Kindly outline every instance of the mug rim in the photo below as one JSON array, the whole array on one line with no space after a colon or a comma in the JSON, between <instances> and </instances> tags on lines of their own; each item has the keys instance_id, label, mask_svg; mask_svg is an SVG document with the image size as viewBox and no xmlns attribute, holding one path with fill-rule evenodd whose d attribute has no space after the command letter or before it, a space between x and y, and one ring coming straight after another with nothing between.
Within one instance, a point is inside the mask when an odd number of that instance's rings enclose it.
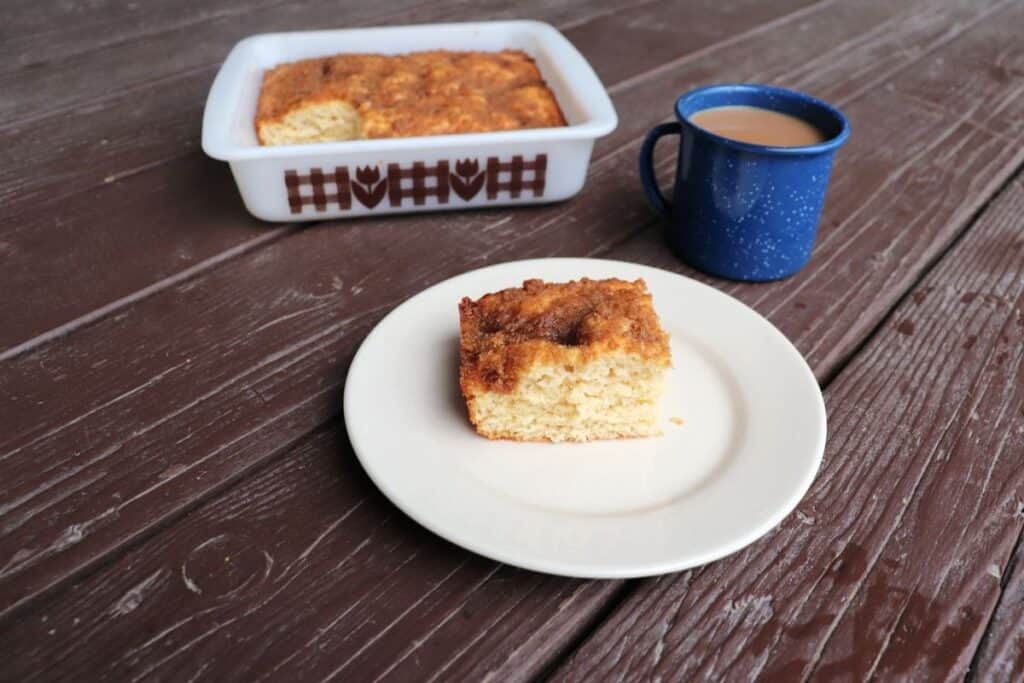
<instances>
[{"instance_id":1,"label":"mug rim","mask_svg":"<svg viewBox=\"0 0 1024 683\"><path fill-rule=\"evenodd\" d=\"M742 151L774 155L811 155L833 151L842 145L849 136L851 128L848 119L839 109L824 101L802 92L776 86L752 83L722 83L704 86L690 90L679 96L675 102L674 111L678 122L696 134L705 136L720 144ZM825 111L840 123L839 133L822 142L803 146L773 146L739 141L716 134L695 124L682 114L682 106L688 99L714 91L751 91L772 94L809 104Z\"/></svg>"}]
</instances>

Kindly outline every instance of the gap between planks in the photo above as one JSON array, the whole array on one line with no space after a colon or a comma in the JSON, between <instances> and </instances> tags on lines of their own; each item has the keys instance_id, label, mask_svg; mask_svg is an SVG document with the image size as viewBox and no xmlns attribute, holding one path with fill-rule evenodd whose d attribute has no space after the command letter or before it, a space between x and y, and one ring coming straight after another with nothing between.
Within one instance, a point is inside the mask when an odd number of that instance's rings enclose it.
<instances>
[{"instance_id":1,"label":"gap between planks","mask_svg":"<svg viewBox=\"0 0 1024 683\"><path fill-rule=\"evenodd\" d=\"M101 43L88 48L64 54L61 61L65 61L69 58L83 58L97 51L111 49L175 31L179 31L199 24L216 21L257 10L262 10L286 4L289 0L271 0L262 4L241 5L236 8L212 13L193 20L186 20L179 23L168 23L157 29L142 29L135 33L106 43ZM4 123L0 128L2 130L10 125L15 125L63 111L68 107L60 107L56 109L44 111L38 114ZM20 39L32 38L39 40L51 40L54 33L59 33L59 29L51 29L44 31L39 31L22 35ZM26 63L18 66L10 72L30 71L41 65L37 63ZM82 103L87 104L109 98L111 93Z\"/></svg>"},{"instance_id":2,"label":"gap between planks","mask_svg":"<svg viewBox=\"0 0 1024 683\"><path fill-rule=\"evenodd\" d=\"M286 446L269 455L267 460L250 470L242 470L221 485L215 487L199 498L169 516L165 519L149 528L141 529L132 537L125 541L125 545L111 551L110 555L96 559L94 563L87 563L71 574L55 584L59 585L70 579L74 579L90 573L96 569L120 557L127 548L134 547L140 542L148 538L161 529L173 523L192 510L197 505L211 496L216 495L240 480L250 475L254 471L258 471L268 464L274 462L281 457L282 453L288 452ZM909 68L952 39L950 38L920 55L913 61L880 76L875 80L879 81ZM988 16L1009 4L1003 2L987 13L978 17L975 21L970 22L960 27L959 35L965 32ZM26 608L35 602L35 597L19 605L9 613L5 617L16 611L20 612L22 608ZM598 255L612 248L615 244L606 244L593 251L591 255ZM651 223L646 223L616 242L616 244L626 239L647 227ZM283 232L281 236L301 229L306 223L288 228L281 228ZM305 432L300 437L322 427L323 421ZM41 591L38 597L47 594L52 586ZM634 143L626 143L615 150L619 151ZM153 290L149 294L159 291L160 287L153 285ZM934 260L928 266L929 270L938 261ZM886 316L891 315L891 307L886 310ZM197 270L191 277L200 274L201 270ZM217 267L219 263L211 264L210 268ZM791 16L801 11L798 11L785 16ZM872 335L877 329L877 326L871 331ZM917 282L910 284L911 288ZM231 260L226 257L223 261ZM73 330L67 330L67 334ZM957 234L962 236L963 232ZM200 263L194 267L198 268Z\"/></svg>"},{"instance_id":3,"label":"gap between planks","mask_svg":"<svg viewBox=\"0 0 1024 683\"><path fill-rule=\"evenodd\" d=\"M273 243L309 225L308 222L284 227L274 228L257 237L239 244L193 265L179 272L161 279L126 296L115 300L61 325L0 352L0 362L8 360L100 321L122 309L148 298L158 292L190 280L221 264Z\"/></svg>"},{"instance_id":4,"label":"gap between planks","mask_svg":"<svg viewBox=\"0 0 1024 683\"><path fill-rule=\"evenodd\" d=\"M12 347L0 352L0 363L33 350L57 338L64 337L80 328L94 323L118 311L182 281L200 275L246 252L233 253L229 250L194 265L186 271L167 277L132 294L118 299L55 328L25 340ZM791 22L809 13L826 8L839 0L820 0L741 33L711 44L677 59L664 63L606 88L610 94L653 78L668 68L676 69L691 61L703 57L710 51L734 44L763 32ZM1013 0L1007 0L959 27L959 30L921 54L916 59L890 71L885 71L869 83L873 85L906 69L1009 4ZM121 177L149 171L181 157L175 156L151 163L138 170L124 172ZM615 10L603 10L571 23L572 28L612 14ZM634 146L639 138L634 138L597 159L592 159L591 164L614 156L630 146ZM284 228L280 238L306 227L317 221L307 221ZM867 88L863 88L840 102L842 104L863 94ZM200 73L210 67L198 67L188 73ZM179 73L160 80L167 81L182 77ZM653 4L660 0L648 0L640 5ZM128 91L148 86L130 86ZM5 128L0 124L0 133Z\"/></svg>"},{"instance_id":5,"label":"gap between planks","mask_svg":"<svg viewBox=\"0 0 1024 683\"><path fill-rule=\"evenodd\" d=\"M83 107L95 109L96 105L121 99L126 95L158 85L214 70L221 65L222 61L203 64L155 78L147 82L124 86L98 96L50 109L37 111L0 123L0 133L59 114L72 112ZM274 0L263 4L205 17L199 20L166 27L159 30L143 31L133 36L97 48L76 53L70 56L77 57L88 55L99 50L105 50L185 29L198 24L225 19L254 10L265 10L288 4L285 0ZM389 10L368 17L370 23L360 22L357 27L374 26L401 19L404 14L411 14L424 7L442 5L439 1L424 0L423 2L400 10ZM623 8L606 8L556 25L559 30L568 30L614 13ZM634 8L656 3L661 0L644 0L635 4ZM21 69L32 71L32 65L27 65ZM837 0L819 0L819 2L834 2ZM169 157L165 162L178 157ZM466 3L466 7L472 7L471 3ZM440 21L460 21L450 19Z\"/></svg>"},{"instance_id":6,"label":"gap between planks","mask_svg":"<svg viewBox=\"0 0 1024 683\"><path fill-rule=\"evenodd\" d=\"M333 413L310 428L296 435L269 454L266 459L249 468L244 468L157 522L139 529L116 548L105 554L83 564L42 589L26 600L13 604L8 610L0 610L0 624L28 611L38 602L45 599L55 589L63 584L85 578L112 563L163 530L172 526L209 500L220 495L243 480L256 476L265 469L275 465L290 452L295 445L311 435L328 428L337 418L337 413ZM643 231L653 223L648 222L613 241L602 245L588 253L585 257L598 257ZM292 232L300 228L285 231Z\"/></svg>"},{"instance_id":7,"label":"gap between planks","mask_svg":"<svg viewBox=\"0 0 1024 683\"><path fill-rule=\"evenodd\" d=\"M1024 162L1022 162L974 212L945 248L928 261L918 275L892 303L878 322L850 352L842 357L831 370L820 379L819 385L824 391L880 332L893 322L893 315L913 294L932 271L960 244L989 208L996 201L1017 182L1024 179ZM615 591L599 612L544 670L537 680L547 683L562 664L566 663L617 611L619 607L635 593L643 583L653 580L649 578L627 580ZM993 619L997 613L1007 586L1018 561L1024 534L1022 530L1002 572L998 597L986 623L985 631L976 648L966 681L973 680L973 674L989 635ZM821 647L826 648L830 638L826 638ZM690 571L699 573L704 567L698 567ZM813 669L805 680L813 677Z\"/></svg>"},{"instance_id":8,"label":"gap between planks","mask_svg":"<svg viewBox=\"0 0 1024 683\"><path fill-rule=\"evenodd\" d=\"M268 245L320 221L312 220L272 228L265 234L207 258L182 271L161 279L126 296L119 298L76 318L21 342L0 352L0 362L9 360L97 322L152 295L191 279L258 248ZM56 110L44 112L29 118L0 124L0 133L9 128L83 106L119 99L126 94L201 73L214 68L217 64L208 64L162 77L148 83L129 86L97 98ZM195 153L191 150L182 155L171 156L116 174L117 180L153 170L176 159ZM615 13L616 9L607 8L558 24L560 30L578 27ZM382 14L379 18L396 16L433 3L425 2L410 9ZM635 6L644 6L654 4L662 0L644 0ZM99 184L83 188L84 193L107 183L107 178ZM284 3L272 2L259 8L273 7ZM818 4L835 0L820 0Z\"/></svg>"},{"instance_id":9,"label":"gap between planks","mask_svg":"<svg viewBox=\"0 0 1024 683\"><path fill-rule=\"evenodd\" d=\"M1021 570L1020 563L1022 543L1024 539L1024 529L1022 529L1004 566L1000 569L999 592L996 600L985 624L984 630L971 659L965 678L966 683L975 680L977 670L980 665L994 627L994 622L1002 607L1008 589L1017 572ZM1000 195L1013 182L1017 182L1024 186L1024 165L1018 169L1015 178L1011 178L1000 190ZM986 203L986 207L993 202L994 198ZM1020 514L1024 514L1023 507Z\"/></svg>"},{"instance_id":10,"label":"gap between planks","mask_svg":"<svg viewBox=\"0 0 1024 683\"><path fill-rule=\"evenodd\" d=\"M1001 576L999 586L999 594L984 629L983 634L973 655L968 669L965 676L965 683L970 683L975 679L991 634L992 634L995 620L1001 610L1008 586L1015 577L1016 572L1021 571L1020 562L1020 556L1024 534L1024 529L1022 529L1009 556L1006 566L1001 569Z\"/></svg>"},{"instance_id":11,"label":"gap between planks","mask_svg":"<svg viewBox=\"0 0 1024 683\"><path fill-rule=\"evenodd\" d=\"M909 283L904 291L885 312L876 325L871 328L860 342L852 346L851 350L837 361L834 367L825 373L819 383L824 390L884 327L889 324L894 313L913 293L926 278L964 239L968 233L989 208L1011 185L1024 176L1024 161L1020 161L1009 175L979 206L964 222L964 227L951 238L950 242L930 259L926 261L922 269L914 279Z\"/></svg>"}]
</instances>

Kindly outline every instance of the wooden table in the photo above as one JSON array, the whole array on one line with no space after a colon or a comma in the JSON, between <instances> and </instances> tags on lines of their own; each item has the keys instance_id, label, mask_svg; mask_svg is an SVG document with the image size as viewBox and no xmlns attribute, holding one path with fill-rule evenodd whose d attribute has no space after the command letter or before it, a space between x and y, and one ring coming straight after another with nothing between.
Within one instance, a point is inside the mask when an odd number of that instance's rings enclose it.
<instances>
[{"instance_id":1,"label":"wooden table","mask_svg":"<svg viewBox=\"0 0 1024 683\"><path fill-rule=\"evenodd\" d=\"M9 0L0 29L0 680L397 680L897 680L1020 680L1024 673L1024 262L1024 3L986 0L737 1L613 0L351 3L302 0L49 3ZM806 499L780 527L740 553L698 569L648 581L567 580L499 565L452 546L403 517L370 483L352 454L339 412L346 368L366 332L396 304L432 283L491 262L554 255L598 255L650 264L701 279L751 305L786 333L807 357L826 393L830 433L823 467ZM212 77L231 45L245 35L270 30L531 16L558 26L592 63L613 97L621 124L596 147L586 187L575 199L553 206L295 225L266 225L245 214L226 165L207 159L198 148L202 107ZM814 259L797 277L770 284L738 284L701 276L667 254L635 174L640 136L669 115L674 96L691 87L724 79L769 82L806 90L842 106L855 132L839 155Z\"/></svg>"}]
</instances>

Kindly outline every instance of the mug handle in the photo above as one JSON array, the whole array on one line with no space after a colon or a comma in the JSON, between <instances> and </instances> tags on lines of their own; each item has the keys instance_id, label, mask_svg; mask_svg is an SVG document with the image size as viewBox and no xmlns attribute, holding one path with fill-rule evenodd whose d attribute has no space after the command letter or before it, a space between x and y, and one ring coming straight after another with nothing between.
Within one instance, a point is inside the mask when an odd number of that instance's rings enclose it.
<instances>
[{"instance_id":1,"label":"mug handle","mask_svg":"<svg viewBox=\"0 0 1024 683\"><path fill-rule=\"evenodd\" d=\"M669 134L681 134L681 126L679 122L674 121L657 125L648 133L642 145L639 160L639 172L644 191L649 202L655 210L667 220L671 218L671 204L661 191L654 173L653 160L652 156L655 145L660 138Z\"/></svg>"}]
</instances>

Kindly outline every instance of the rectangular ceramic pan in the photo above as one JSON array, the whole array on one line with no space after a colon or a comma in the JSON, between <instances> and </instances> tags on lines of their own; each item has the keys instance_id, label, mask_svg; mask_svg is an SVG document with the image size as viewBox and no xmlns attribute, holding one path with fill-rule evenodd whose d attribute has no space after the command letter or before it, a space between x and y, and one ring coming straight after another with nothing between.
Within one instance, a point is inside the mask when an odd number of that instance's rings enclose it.
<instances>
[{"instance_id":1,"label":"rectangular ceramic pan","mask_svg":"<svg viewBox=\"0 0 1024 683\"><path fill-rule=\"evenodd\" d=\"M565 37L550 25L531 20L261 34L241 40L232 50L213 82L204 113L202 147L209 156L229 163L245 205L255 217L272 221L297 221L388 213L549 202L570 198L582 188L595 139L612 131L618 123L611 101L593 69ZM253 122L263 71L280 63L344 52L397 54L434 49L490 51L521 49L533 58L570 124L566 127L482 133L352 141L264 147L257 143Z\"/></svg>"}]
</instances>

